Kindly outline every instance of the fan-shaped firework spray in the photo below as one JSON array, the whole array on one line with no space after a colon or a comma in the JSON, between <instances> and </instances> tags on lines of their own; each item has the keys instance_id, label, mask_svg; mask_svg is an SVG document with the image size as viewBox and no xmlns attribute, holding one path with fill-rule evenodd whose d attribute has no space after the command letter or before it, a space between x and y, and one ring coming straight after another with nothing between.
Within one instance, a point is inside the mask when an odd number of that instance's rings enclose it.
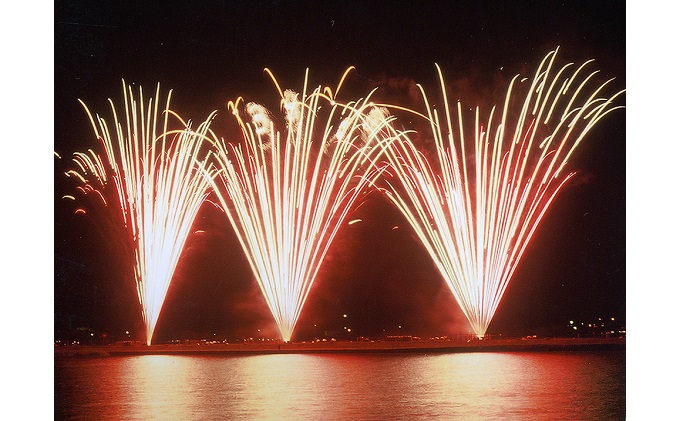
<instances>
[{"instance_id":1,"label":"fan-shaped firework spray","mask_svg":"<svg viewBox=\"0 0 680 421\"><path fill-rule=\"evenodd\" d=\"M262 105L251 103L245 105L246 117L241 116L241 98L228 104L243 134L243 143L238 145L217 141L216 166L219 172L216 189L222 205L237 235L268 305L280 330L283 340L289 341L315 278L334 238L346 217L379 172L374 170L373 139L385 134L385 126L389 120L381 110L372 105L369 98L346 104L336 102L336 95L346 76L346 71L335 92L320 86L309 93L307 75L301 92L282 91L273 75L269 73L278 88L285 127L282 131L276 127L271 113Z\"/></svg>"},{"instance_id":2,"label":"fan-shaped firework spray","mask_svg":"<svg viewBox=\"0 0 680 421\"><path fill-rule=\"evenodd\" d=\"M484 124L478 107L474 115L474 130L465 132L462 104L452 109L446 92L444 79L438 66L443 101L441 109L431 105L421 87L435 149L431 160L403 133L394 141L383 143L391 168L392 177L387 179L385 193L404 215L429 253L477 335L483 337L519 262L540 221L558 193L574 174L565 168L577 147L592 128L610 112L622 107L614 104L623 91L608 95L603 94L612 80L598 85L593 82L598 71L588 71L591 60L577 67L571 63L558 68L554 65L557 49L544 58L532 79L512 78L502 107L492 109ZM513 103L520 91L526 95L517 108Z\"/></svg>"},{"instance_id":3,"label":"fan-shaped firework spray","mask_svg":"<svg viewBox=\"0 0 680 421\"><path fill-rule=\"evenodd\" d=\"M160 84L154 96L146 104L141 87L136 98L132 88L123 81L124 119L120 120L114 102L109 100L113 121L111 128L103 117L93 115L82 101L96 136L104 152L100 154L92 151L74 153L75 168L66 175L78 178L80 192L97 197L101 205L122 217L122 223L134 253L134 279L146 329L146 343L150 344L168 288L194 220L209 192L210 180L203 176L196 161L201 152L202 142L212 120L212 115L194 131L178 116L169 109L171 91L167 96L164 109L160 108ZM204 162L208 159L209 153L203 155ZM81 207L76 212L83 213Z\"/></svg>"}]
</instances>

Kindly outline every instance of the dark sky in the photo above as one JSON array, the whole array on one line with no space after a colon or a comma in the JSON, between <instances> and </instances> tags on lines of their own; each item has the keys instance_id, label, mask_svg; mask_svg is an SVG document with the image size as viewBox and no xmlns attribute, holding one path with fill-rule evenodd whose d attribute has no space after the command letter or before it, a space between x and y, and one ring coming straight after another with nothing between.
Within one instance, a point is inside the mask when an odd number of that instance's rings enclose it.
<instances>
[{"instance_id":1,"label":"dark sky","mask_svg":"<svg viewBox=\"0 0 680 421\"><path fill-rule=\"evenodd\" d=\"M55 107L54 148L64 159L54 161L54 308L56 337L80 326L115 336L128 329L141 339L141 319L133 285L113 234L100 221L74 216L72 204L59 198L71 192L63 176L71 152L98 147L78 98L91 108L108 114L106 98L120 99L120 78L152 90L158 81L164 89L173 89L173 108L186 118L202 121L212 110L218 110L215 130L229 130L231 123L224 104L240 95L249 100L276 105L277 92L262 70L270 67L284 87L299 88L306 68L310 68L313 83L333 85L350 64L358 68L347 83L360 97L376 86L380 95L389 96L385 81L412 80L434 89L437 81L434 63L439 64L455 90L449 94L472 106L498 100L507 87L501 82L524 69L533 70L546 53L560 45L560 57L577 63L595 57L596 66L620 88L626 88L625 2L427 2L317 2L287 1L181 2L181 7L165 3L56 1L54 19L54 97ZM488 333L527 334L549 332L571 320L588 321L598 317L614 317L624 322L626 309L626 130L625 110L610 116L591 132L571 164L580 175L562 191L536 233L498 309ZM371 336L380 334L447 335L467 332L466 321L426 252L414 238L402 217L376 193L354 215L365 222L340 231L318 276L296 329L300 340L350 325L354 334ZM206 235L189 239L167 297L156 332L156 339L216 336L229 339L263 334L276 336L274 323L226 217L210 207L200 213L195 228L206 230Z\"/></svg>"}]
</instances>

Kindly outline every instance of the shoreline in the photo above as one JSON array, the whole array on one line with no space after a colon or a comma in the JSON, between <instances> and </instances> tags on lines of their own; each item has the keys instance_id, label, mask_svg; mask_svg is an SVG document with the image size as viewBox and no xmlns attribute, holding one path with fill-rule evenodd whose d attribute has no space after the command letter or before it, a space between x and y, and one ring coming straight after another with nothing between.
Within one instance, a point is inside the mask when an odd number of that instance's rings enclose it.
<instances>
[{"instance_id":1,"label":"shoreline","mask_svg":"<svg viewBox=\"0 0 680 421\"><path fill-rule=\"evenodd\" d=\"M625 338L547 338L499 339L460 341L437 340L393 341L339 341L317 342L296 342L286 343L278 341L272 342L210 343L180 344L153 344L149 346L136 344L54 346L54 357L93 357L147 355L241 355L276 354L324 354L347 353L443 353L496 352L528 352L625 350Z\"/></svg>"}]
</instances>

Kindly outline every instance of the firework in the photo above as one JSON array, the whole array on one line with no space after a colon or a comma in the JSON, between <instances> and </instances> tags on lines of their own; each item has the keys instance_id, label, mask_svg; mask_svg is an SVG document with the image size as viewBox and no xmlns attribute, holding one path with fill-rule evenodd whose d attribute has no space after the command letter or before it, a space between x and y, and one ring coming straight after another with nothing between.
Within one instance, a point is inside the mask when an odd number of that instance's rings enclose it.
<instances>
[{"instance_id":1,"label":"firework","mask_svg":"<svg viewBox=\"0 0 680 421\"><path fill-rule=\"evenodd\" d=\"M437 67L443 99L442 114L429 102L423 88L419 87L424 99L435 151L429 160L404 133L384 145L392 173L383 192L404 215L429 253L467 318L476 336L483 337L519 262L540 221L558 193L573 176L565 167L585 135L607 114L619 108L615 103L624 91L603 95L611 80L599 85L593 82L598 71L588 71L591 60L577 67L572 63L560 67L554 65L557 49L544 58L532 79L512 78L499 114L494 106L483 124L478 107L474 114L474 129L472 133L464 129L462 106L459 101L455 110L450 107L441 70ZM520 98L518 109L511 105Z\"/></svg>"},{"instance_id":2,"label":"firework","mask_svg":"<svg viewBox=\"0 0 680 421\"><path fill-rule=\"evenodd\" d=\"M242 132L244 143L237 145L216 140L216 166L220 172L215 189L227 216L233 227L284 340L289 341L316 276L334 238L346 217L379 173L374 170L374 140L385 134L385 126L389 120L382 110L371 105L370 96L354 102L342 104L336 101L336 95L351 67L342 77L336 90L318 87L308 93L308 72L300 94L291 90L282 91L274 76L267 70L279 92L285 127L282 131L275 127L270 111L261 105L253 103L245 104L247 122L241 117L242 98L228 104Z\"/></svg>"},{"instance_id":3,"label":"firework","mask_svg":"<svg viewBox=\"0 0 680 421\"><path fill-rule=\"evenodd\" d=\"M69 170L66 175L78 179L78 190L88 196L93 195L98 203L110 210L113 218L121 223L127 236L126 241L134 251L134 279L146 329L146 342L150 344L168 288L192 224L210 189L209 180L202 176L197 160L213 114L195 130L169 109L172 90L168 92L165 108L161 110L160 85L157 86L155 96L145 102L141 86L137 98L131 86L126 87L123 80L124 120L120 121L114 103L109 100L113 121L112 128L100 115L93 116L87 106L81 101L89 117L93 130L103 149L103 155L92 151L74 153L75 169ZM206 153L202 160L208 160L210 153ZM80 207L76 212L85 213ZM179 124L177 129L170 128Z\"/></svg>"}]
</instances>

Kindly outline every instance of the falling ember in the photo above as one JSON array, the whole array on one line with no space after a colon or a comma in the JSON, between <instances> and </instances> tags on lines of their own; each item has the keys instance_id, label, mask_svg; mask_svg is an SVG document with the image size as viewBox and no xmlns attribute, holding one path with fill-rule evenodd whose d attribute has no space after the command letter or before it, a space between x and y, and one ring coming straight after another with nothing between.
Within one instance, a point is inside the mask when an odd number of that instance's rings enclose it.
<instances>
[{"instance_id":1,"label":"falling ember","mask_svg":"<svg viewBox=\"0 0 680 421\"><path fill-rule=\"evenodd\" d=\"M349 220L348 225L352 225L358 223L358 222L362 222L362 219L355 219L350 221Z\"/></svg>"},{"instance_id":2,"label":"falling ember","mask_svg":"<svg viewBox=\"0 0 680 421\"><path fill-rule=\"evenodd\" d=\"M104 151L102 156L89 149L87 153L75 152L73 160L80 171L72 170L66 174L76 176L82 184L78 188L84 195L95 193L101 203L120 216L135 258L134 274L137 292L146 328L146 343L150 344L168 288L184 245L196 215L209 192L210 182L202 175L196 162L202 143L214 115L212 115L194 131L178 116L169 110L171 91L167 97L164 109L160 111L160 84L156 90L156 95L145 102L141 87L136 98L131 87L127 87L123 81L125 119L120 121L115 104L109 99L113 120L113 128L99 114L93 117L86 105L81 102L89 117L95 135L101 143ZM170 124L180 123L179 129L170 129ZM171 114L177 119L170 121Z\"/></svg>"},{"instance_id":3,"label":"falling ember","mask_svg":"<svg viewBox=\"0 0 680 421\"><path fill-rule=\"evenodd\" d=\"M245 105L248 123L241 117L241 98L228 104L243 134L243 144L236 145L215 140L219 186L214 186L222 206L235 231L284 340L289 341L315 278L332 241L356 201L379 174L373 168L374 139L384 134L387 120L373 118L376 108L371 105L368 98L347 104L341 104L335 99L347 71L334 94L331 89L318 87L310 93L307 87L307 75L301 93L281 90L274 76L269 72L279 92L286 126L283 131L276 128L267 109L253 102Z\"/></svg>"},{"instance_id":4,"label":"falling ember","mask_svg":"<svg viewBox=\"0 0 680 421\"><path fill-rule=\"evenodd\" d=\"M430 105L423 88L419 86L425 102L437 156L429 161L404 134L390 143L383 143L393 174L383 192L405 216L426 248L466 316L477 336L483 337L519 262L541 219L558 193L574 174L565 172L564 168L578 145L594 125L610 112L624 107L613 105L624 90L607 97L603 92L611 80L594 87L591 80L598 71L586 71L590 60L577 68L571 63L558 69L553 67L557 49L544 57L533 79L520 79L517 75L511 82L500 113L493 107L485 124L480 123L480 110L475 110L475 133L464 133L462 104L458 103L456 112L450 108L441 71L437 66L444 103L440 110ZM526 96L519 109L511 106L516 90L525 89ZM466 159L471 153L473 160Z\"/></svg>"}]
</instances>

